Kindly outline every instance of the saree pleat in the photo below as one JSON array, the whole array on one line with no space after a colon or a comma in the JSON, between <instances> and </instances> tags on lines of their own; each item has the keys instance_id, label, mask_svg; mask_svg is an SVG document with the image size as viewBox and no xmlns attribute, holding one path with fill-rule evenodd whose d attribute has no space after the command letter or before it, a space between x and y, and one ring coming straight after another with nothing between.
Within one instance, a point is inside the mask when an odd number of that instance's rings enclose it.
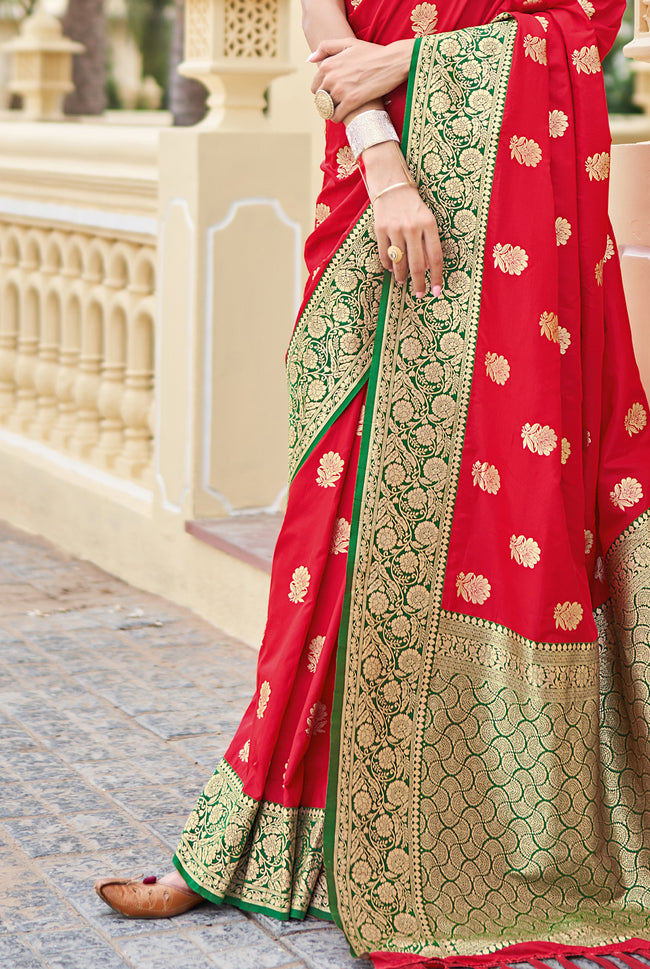
<instances>
[{"instance_id":1,"label":"saree pleat","mask_svg":"<svg viewBox=\"0 0 650 969\"><path fill-rule=\"evenodd\" d=\"M650 916L650 695L650 435L647 408L632 350L613 235L606 216L609 141L599 56L611 42L622 4L604 0L597 16L578 0L530 0L440 5L356 0L347 12L357 37L380 43L417 35L409 84L388 99L408 163L439 224L445 267L444 297L418 300L381 270L364 187L338 127L330 124L316 230L306 246L309 284L288 353L291 483L286 517L274 557L268 620L258 666L256 693L227 753L189 819L174 860L190 884L205 897L286 918L315 914L339 922L356 954L372 952L377 966L493 966L551 959L570 969L584 956L599 965L612 953L633 969Z\"/></svg>"}]
</instances>

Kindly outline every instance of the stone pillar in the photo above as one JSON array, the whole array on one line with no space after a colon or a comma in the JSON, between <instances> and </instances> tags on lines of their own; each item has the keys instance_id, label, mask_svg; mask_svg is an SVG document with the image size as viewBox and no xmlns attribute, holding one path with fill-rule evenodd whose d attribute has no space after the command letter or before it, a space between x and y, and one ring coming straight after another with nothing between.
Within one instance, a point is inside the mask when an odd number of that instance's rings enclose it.
<instances>
[{"instance_id":1,"label":"stone pillar","mask_svg":"<svg viewBox=\"0 0 650 969\"><path fill-rule=\"evenodd\" d=\"M650 142L616 146L612 147L612 170L610 188L610 211L619 249L626 295L637 359L646 391L650 397ZM635 32L633 40L624 48L625 53L637 62L650 63L650 0L635 0Z\"/></svg>"},{"instance_id":2,"label":"stone pillar","mask_svg":"<svg viewBox=\"0 0 650 969\"><path fill-rule=\"evenodd\" d=\"M286 486L287 442L284 358L303 284L302 243L311 226L310 177L311 138L308 134L277 130L264 115L265 89L273 78L290 70L286 57L286 0L188 0L184 73L202 81L211 92L209 116L196 127L162 130L160 143L159 336L157 351L157 427L156 479L164 506L189 518L217 517L257 509L277 509Z\"/></svg>"}]
</instances>

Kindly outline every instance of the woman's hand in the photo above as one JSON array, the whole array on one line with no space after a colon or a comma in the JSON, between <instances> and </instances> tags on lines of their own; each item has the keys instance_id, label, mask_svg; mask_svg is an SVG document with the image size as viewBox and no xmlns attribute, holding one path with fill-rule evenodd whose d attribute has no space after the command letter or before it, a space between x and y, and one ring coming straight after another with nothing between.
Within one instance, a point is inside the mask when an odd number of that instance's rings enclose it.
<instances>
[{"instance_id":1,"label":"woman's hand","mask_svg":"<svg viewBox=\"0 0 650 969\"><path fill-rule=\"evenodd\" d=\"M431 292L436 296L440 295L443 283L443 263L437 225L434 215L421 198L415 186L405 186L394 189L377 199L373 206L375 227L381 262L385 269L393 272L397 283L404 284L410 272L414 293L419 297L424 296L427 288L426 273L428 268ZM364 151L362 156L371 198L388 186L406 181L399 146L394 142L385 142ZM400 262L393 262L388 255L389 246L396 246L405 254Z\"/></svg>"},{"instance_id":2,"label":"woman's hand","mask_svg":"<svg viewBox=\"0 0 650 969\"><path fill-rule=\"evenodd\" d=\"M385 46L373 44L353 38L345 38L340 40L330 40L322 42L310 57L310 61L319 65L311 89L313 94L320 89L326 90L331 96L336 106L332 121L341 122L349 118L355 112L392 91L407 79L414 42L410 40L398 41Z\"/></svg>"}]
</instances>

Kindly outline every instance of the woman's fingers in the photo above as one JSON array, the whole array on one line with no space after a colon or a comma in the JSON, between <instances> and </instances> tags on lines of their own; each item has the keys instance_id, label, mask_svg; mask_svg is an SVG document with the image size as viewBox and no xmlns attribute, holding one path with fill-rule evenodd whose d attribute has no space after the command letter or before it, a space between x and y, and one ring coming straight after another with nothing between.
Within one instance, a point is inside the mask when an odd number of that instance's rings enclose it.
<instances>
[{"instance_id":1,"label":"woman's fingers","mask_svg":"<svg viewBox=\"0 0 650 969\"><path fill-rule=\"evenodd\" d=\"M432 226L425 230L423 238L424 250L429 271L429 278L431 291L435 296L439 296L443 285L443 260L441 247L437 225L434 218Z\"/></svg>"},{"instance_id":2,"label":"woman's fingers","mask_svg":"<svg viewBox=\"0 0 650 969\"><path fill-rule=\"evenodd\" d=\"M416 229L407 234L407 241L408 267L412 280L413 291L418 298L424 296L427 287L426 282L426 274L427 264L426 255L423 242L423 236L422 232Z\"/></svg>"},{"instance_id":3,"label":"woman's fingers","mask_svg":"<svg viewBox=\"0 0 650 969\"><path fill-rule=\"evenodd\" d=\"M310 55L307 59L308 62L314 63L318 63L330 56L340 53L354 44L354 38L345 38L340 40L329 40L321 42L316 49Z\"/></svg>"}]
</instances>

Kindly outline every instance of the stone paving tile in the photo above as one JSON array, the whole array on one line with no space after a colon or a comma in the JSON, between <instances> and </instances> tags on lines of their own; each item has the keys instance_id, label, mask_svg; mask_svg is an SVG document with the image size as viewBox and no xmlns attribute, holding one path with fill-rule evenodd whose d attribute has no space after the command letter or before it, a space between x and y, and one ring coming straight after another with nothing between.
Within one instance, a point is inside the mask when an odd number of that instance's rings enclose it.
<instances>
[{"instance_id":1,"label":"stone paving tile","mask_svg":"<svg viewBox=\"0 0 650 969\"><path fill-rule=\"evenodd\" d=\"M206 902L173 920L127 920L107 908L93 892L93 881L102 876L136 877L167 872L182 824L227 746L254 689L256 654L182 609L131 588L86 563L73 560L34 536L25 536L0 523L0 777L0 969L203 969L366 969L366 962L351 960L342 934L333 925L312 920L283 922Z\"/></svg>"},{"instance_id":2,"label":"stone paving tile","mask_svg":"<svg viewBox=\"0 0 650 969\"><path fill-rule=\"evenodd\" d=\"M310 969L371 969L372 965L370 960L354 958L350 953L348 943L340 932L331 926L330 931L322 932L317 930L305 932L287 937L283 941L287 948L303 960Z\"/></svg>"},{"instance_id":3,"label":"stone paving tile","mask_svg":"<svg viewBox=\"0 0 650 969\"><path fill-rule=\"evenodd\" d=\"M43 969L46 965L22 939L17 935L13 933L10 935L0 935L0 966L12 967L10 969Z\"/></svg>"},{"instance_id":4,"label":"stone paving tile","mask_svg":"<svg viewBox=\"0 0 650 969\"><path fill-rule=\"evenodd\" d=\"M120 950L135 969L160 969L161 965L168 969L207 969L215 966L215 962L197 945L187 938L173 933L150 935L146 938L122 940L117 943Z\"/></svg>"},{"instance_id":5,"label":"stone paving tile","mask_svg":"<svg viewBox=\"0 0 650 969\"><path fill-rule=\"evenodd\" d=\"M97 937L89 926L82 925L70 931L34 933L30 941L37 953L43 960L49 969L102 969L125 969L125 962L110 943Z\"/></svg>"}]
</instances>

